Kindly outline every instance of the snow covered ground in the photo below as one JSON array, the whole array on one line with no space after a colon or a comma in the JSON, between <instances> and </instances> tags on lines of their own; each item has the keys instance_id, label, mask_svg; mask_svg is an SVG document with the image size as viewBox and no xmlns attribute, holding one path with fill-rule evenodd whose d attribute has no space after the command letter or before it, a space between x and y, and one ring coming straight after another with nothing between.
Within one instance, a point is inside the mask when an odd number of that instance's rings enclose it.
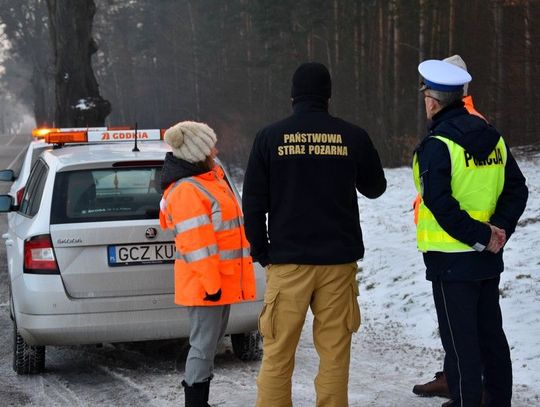
<instances>
[{"instance_id":1,"label":"snow covered ground","mask_svg":"<svg viewBox=\"0 0 540 407\"><path fill-rule=\"evenodd\" d=\"M415 250L415 230L412 222L411 201L414 194L410 170L406 168L386 170L386 175L389 185L387 192L377 200L360 199L363 226L366 245L366 257L361 263L362 271L359 276L361 294L360 298L368 328L381 329L388 325L395 326L399 336L394 344L398 347L417 346L423 348L432 355L432 361L427 370L419 367L417 376L402 377L412 385L418 377L428 378L442 366L442 353L438 353L440 345L430 283L425 280L424 269L420 254ZM505 330L511 348L514 374L515 405L531 406L540 404L540 252L538 248L540 244L540 153L516 151L521 169L527 179L529 190L529 200L515 233L505 247L505 270L501 278L500 291ZM412 356L395 363L395 369L417 363ZM357 336L356 344L362 341L362 331ZM526 398L521 405L518 398L526 394ZM354 381L351 385L351 393L355 393Z\"/></svg>"},{"instance_id":2,"label":"snow covered ground","mask_svg":"<svg viewBox=\"0 0 540 407\"><path fill-rule=\"evenodd\" d=\"M414 225L412 221L411 203L415 195L410 168L398 168L385 170L389 188L381 198L371 200L361 197L359 201L366 251L365 259L359 263L360 301L363 322L359 332L354 336L350 374L349 397L351 406L440 406L445 400L440 398L424 399L414 396L411 391L414 384L430 380L436 371L441 370L443 355L433 303L430 283L426 280L422 257L416 250ZM515 151L529 188L529 202L515 233L507 244L504 255L506 271L502 274L500 288L505 331L511 347L514 375L514 406L539 406L540 400L540 249L540 152ZM314 406L313 382L317 369L317 358L313 345L311 333L312 316L308 315L296 359L296 368L293 380L293 399L295 406ZM245 377L242 385L248 393L255 393L255 385ZM252 394L246 400L247 406L255 398ZM234 402L224 402L218 405L235 406Z\"/></svg>"},{"instance_id":3,"label":"snow covered ground","mask_svg":"<svg viewBox=\"0 0 540 407\"><path fill-rule=\"evenodd\" d=\"M438 336L430 285L425 279L421 255L416 251L414 227L412 221L411 202L415 194L409 168L387 169L388 191L375 201L359 198L366 249L365 260L359 263L360 301L363 321L360 330L353 338L349 391L350 407L438 407L446 400L441 398L419 398L411 392L413 384L430 380L441 367L443 355ZM6 273L0 273L0 339L5 345L0 353L0 405L27 406L183 406L183 391L180 385L184 371L185 351L179 341L110 345L101 346L47 347L47 371L41 375L25 377L17 376L11 368L11 324L8 311ZM528 182L530 193L528 205L515 234L509 242L505 251L506 268L501 281L502 305L506 332L511 345L515 379L513 407L540 406L540 234L540 152L519 155L519 162ZM215 407L250 407L254 405L259 362L240 362L232 353L230 342L225 340L215 362L215 378L212 382L210 402ZM296 356L296 367L293 379L293 401L295 407L314 407L314 381L318 362L311 335L312 317L309 313Z\"/></svg>"}]
</instances>

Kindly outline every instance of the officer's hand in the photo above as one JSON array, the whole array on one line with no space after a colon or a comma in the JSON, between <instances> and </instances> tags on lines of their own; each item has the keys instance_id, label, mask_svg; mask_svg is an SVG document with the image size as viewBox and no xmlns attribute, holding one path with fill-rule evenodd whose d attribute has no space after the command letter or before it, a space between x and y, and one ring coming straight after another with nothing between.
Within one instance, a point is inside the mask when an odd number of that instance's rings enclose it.
<instances>
[{"instance_id":1,"label":"officer's hand","mask_svg":"<svg viewBox=\"0 0 540 407\"><path fill-rule=\"evenodd\" d=\"M492 225L488 223L491 230L491 237L486 250L494 253L498 253L505 244L506 242L506 233L504 230Z\"/></svg>"},{"instance_id":2,"label":"officer's hand","mask_svg":"<svg viewBox=\"0 0 540 407\"><path fill-rule=\"evenodd\" d=\"M220 300L222 292L220 288L216 293L212 294L205 293L206 295L203 299L203 300L212 302L216 302Z\"/></svg>"}]
</instances>

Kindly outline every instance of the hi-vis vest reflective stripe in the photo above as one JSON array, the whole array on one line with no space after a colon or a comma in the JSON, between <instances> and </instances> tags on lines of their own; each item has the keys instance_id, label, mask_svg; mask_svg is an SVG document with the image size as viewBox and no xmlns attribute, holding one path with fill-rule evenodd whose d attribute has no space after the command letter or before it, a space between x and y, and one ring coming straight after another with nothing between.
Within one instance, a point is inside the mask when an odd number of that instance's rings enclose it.
<instances>
[{"instance_id":1,"label":"hi-vis vest reflective stripe","mask_svg":"<svg viewBox=\"0 0 540 407\"><path fill-rule=\"evenodd\" d=\"M460 208L468 213L473 219L484 222L490 219L495 210L498 198L502 191L504 184L504 170L507 158L507 153L504 141L501 137L493 151L486 160L478 160L456 143L442 136L433 136L446 144L449 151L451 163L451 182L452 196L460 203ZM450 236L438 223L434 216L422 200L419 204L417 230L417 243L419 251L462 252L473 251L474 249ZM423 194L417 155L415 154L413 160L413 175L416 188L419 193Z\"/></svg>"},{"instance_id":2,"label":"hi-vis vest reflective stripe","mask_svg":"<svg viewBox=\"0 0 540 407\"><path fill-rule=\"evenodd\" d=\"M211 203L212 211L211 218L206 215L200 215L182 221L174 226L175 236L179 234L204 225L212 224L215 232L220 232L230 230L243 226L243 217L239 216L235 218L225 221L222 220L222 213L220 204L208 190L200 183L192 178L184 178L176 182L169 190L164 203L165 207L168 205L171 191L183 182L192 184L205 194ZM182 253L177 247L176 258L184 260L187 263L198 261L216 254L219 254L221 260L233 260L238 258L250 256L249 246L244 248L243 247L233 250L218 250L217 244L208 246L188 253ZM172 221L170 214L168 218Z\"/></svg>"}]
</instances>

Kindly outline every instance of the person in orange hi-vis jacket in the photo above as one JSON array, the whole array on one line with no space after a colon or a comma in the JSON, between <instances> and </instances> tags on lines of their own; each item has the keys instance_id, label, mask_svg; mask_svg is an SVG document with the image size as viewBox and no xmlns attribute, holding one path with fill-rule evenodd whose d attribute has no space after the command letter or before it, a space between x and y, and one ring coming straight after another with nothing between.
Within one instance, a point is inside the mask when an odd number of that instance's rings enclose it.
<instances>
[{"instance_id":1,"label":"person in orange hi-vis jacket","mask_svg":"<svg viewBox=\"0 0 540 407\"><path fill-rule=\"evenodd\" d=\"M207 407L210 381L212 377L214 359L218 343L224 335L230 312L230 304L255 299L256 290L252 259L249 254L249 245L244 232L242 212L234 194L224 177L224 171L214 162L217 152L215 146L217 138L213 130L204 123L185 121L174 125L165 132L164 138L173 150L166 154L161 177L161 186L164 191L160 206L160 224L163 229L172 229L175 235L176 257L174 266L175 284L175 303L187 307L190 321L190 349L186 361L184 386L186 407Z\"/></svg>"},{"instance_id":2,"label":"person in orange hi-vis jacket","mask_svg":"<svg viewBox=\"0 0 540 407\"><path fill-rule=\"evenodd\" d=\"M413 393L425 397L437 396L450 398L450 393L444 370L436 372L433 380L423 384L418 384L413 387ZM468 84L464 84L464 95L462 99L464 106L469 113L469 114L477 116L487 121L485 117L475 109L472 96L468 94ZM443 60L467 71L467 67L463 59L458 55L453 55ZM418 210L423 197L418 193L413 203L414 217L414 223L418 225Z\"/></svg>"}]
</instances>

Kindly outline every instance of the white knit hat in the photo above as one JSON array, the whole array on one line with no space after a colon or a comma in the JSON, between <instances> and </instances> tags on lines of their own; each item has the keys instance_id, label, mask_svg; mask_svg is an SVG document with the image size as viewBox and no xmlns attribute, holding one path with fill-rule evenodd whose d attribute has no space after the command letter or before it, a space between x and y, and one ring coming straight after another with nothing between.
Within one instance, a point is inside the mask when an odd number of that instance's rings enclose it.
<instances>
[{"instance_id":1,"label":"white knit hat","mask_svg":"<svg viewBox=\"0 0 540 407\"><path fill-rule=\"evenodd\" d=\"M185 121L176 124L165 131L164 137L165 141L172 147L172 154L177 158L182 159L191 163L202 162L211 154L211 150L215 145L217 141L217 137L215 133L207 124L190 121Z\"/></svg>"},{"instance_id":2,"label":"white knit hat","mask_svg":"<svg viewBox=\"0 0 540 407\"><path fill-rule=\"evenodd\" d=\"M467 67L465 62L460 56L456 54L446 58L442 61L449 63L458 67L466 71L467 71ZM464 96L468 95L468 84L464 84Z\"/></svg>"}]
</instances>

